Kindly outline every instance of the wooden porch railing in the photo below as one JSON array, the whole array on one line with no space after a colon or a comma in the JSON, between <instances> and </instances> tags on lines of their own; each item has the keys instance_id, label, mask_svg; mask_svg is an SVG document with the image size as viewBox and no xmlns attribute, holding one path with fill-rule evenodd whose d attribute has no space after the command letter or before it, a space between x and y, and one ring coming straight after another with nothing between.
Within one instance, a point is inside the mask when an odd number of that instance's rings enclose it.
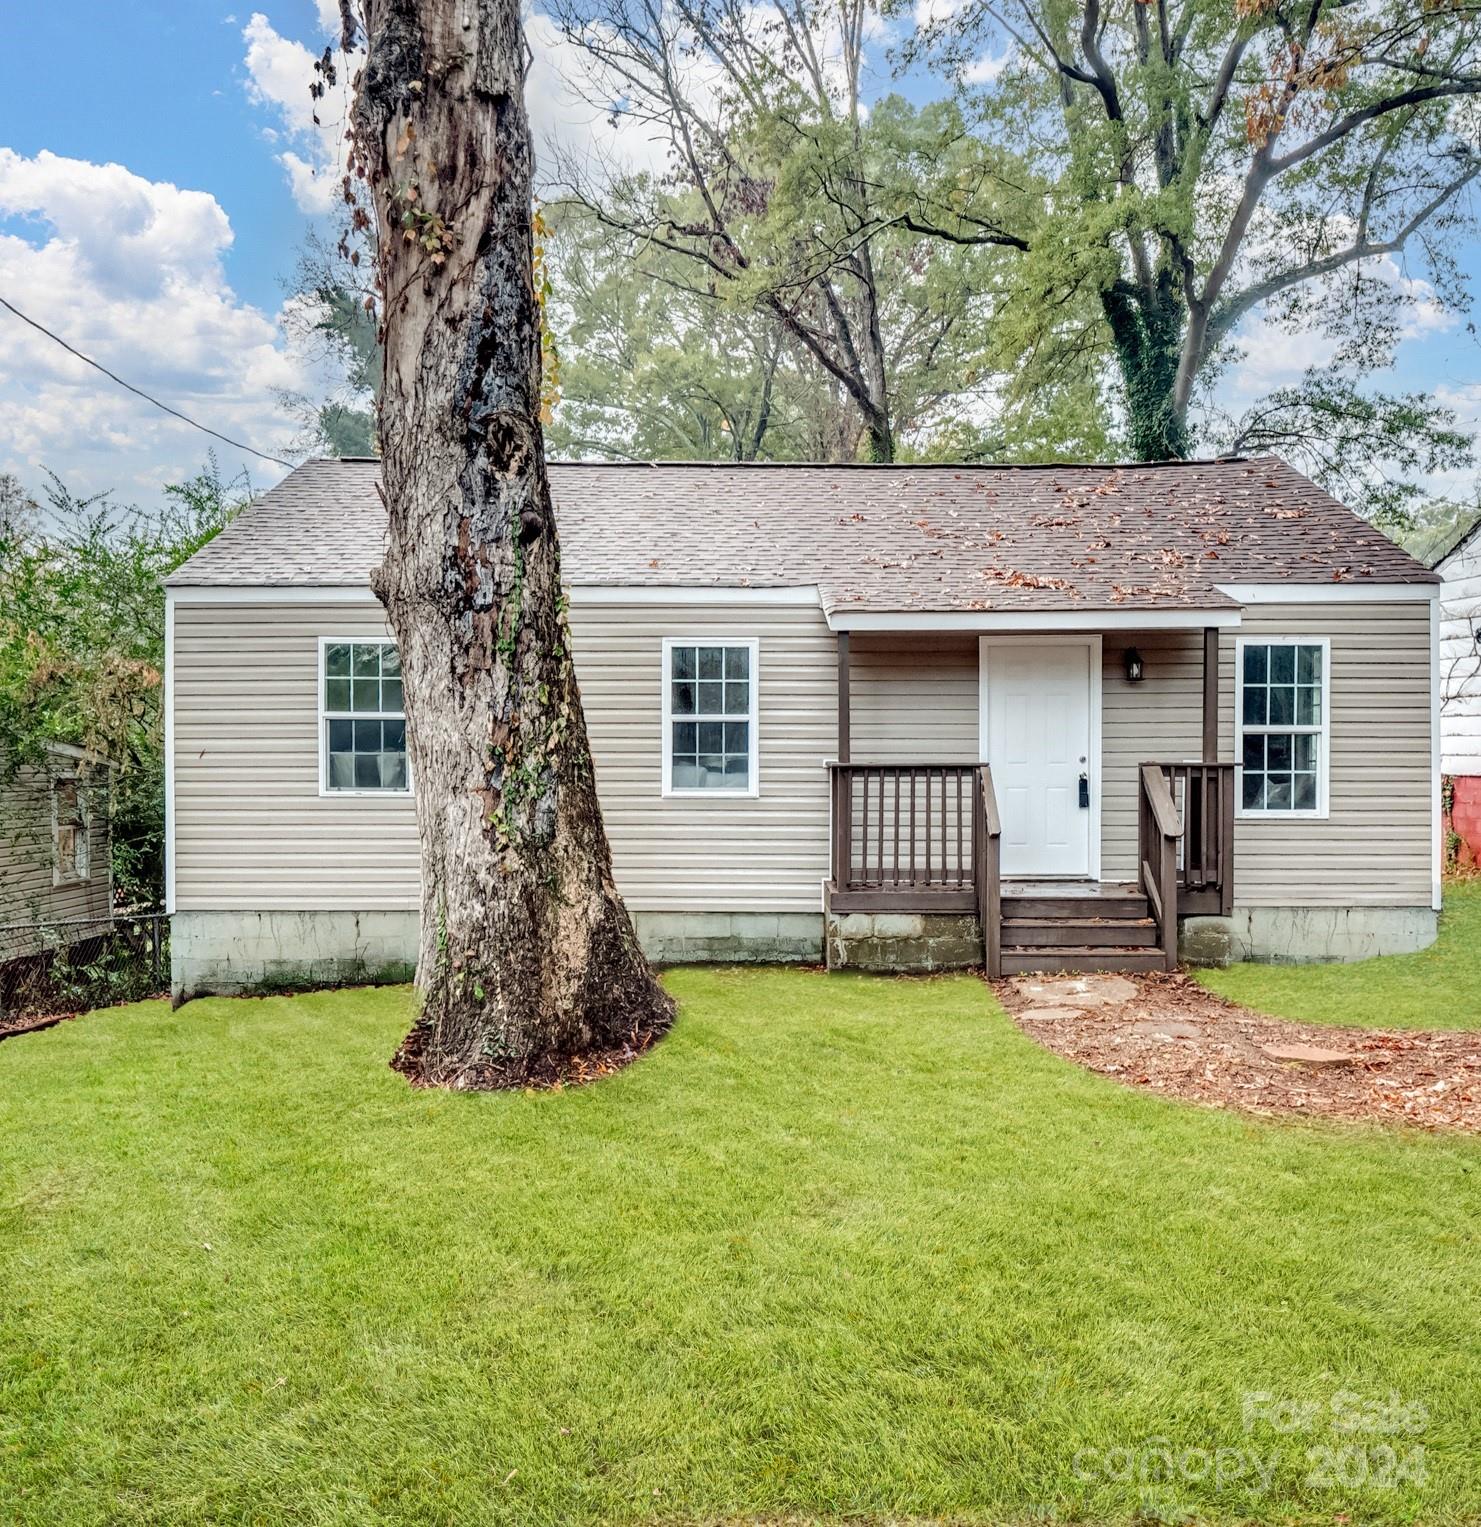
<instances>
[{"instance_id":1,"label":"wooden porch railing","mask_svg":"<svg viewBox=\"0 0 1481 1527\"><path fill-rule=\"evenodd\" d=\"M921 909L924 904L941 911L975 911L972 832L975 779L980 763L955 764L831 764L833 904L841 910Z\"/></svg>"},{"instance_id":2,"label":"wooden porch railing","mask_svg":"<svg viewBox=\"0 0 1481 1527\"><path fill-rule=\"evenodd\" d=\"M988 979L997 979L1002 975L1001 862L1001 824L990 767L984 764L977 770L977 787L974 793L973 842L974 877L979 921L983 936L986 973Z\"/></svg>"},{"instance_id":3,"label":"wooden porch railing","mask_svg":"<svg viewBox=\"0 0 1481 1527\"><path fill-rule=\"evenodd\" d=\"M1180 914L1230 915L1232 911L1235 786L1234 763L1172 761L1155 764L1165 775L1176 808L1184 826L1179 857Z\"/></svg>"},{"instance_id":4,"label":"wooden porch railing","mask_svg":"<svg viewBox=\"0 0 1481 1527\"><path fill-rule=\"evenodd\" d=\"M989 767L976 763L924 764L830 763L832 804L832 870L828 904L835 910L976 912L982 926L989 973L996 975L1000 964L1000 820Z\"/></svg>"},{"instance_id":5,"label":"wooden porch railing","mask_svg":"<svg viewBox=\"0 0 1481 1527\"><path fill-rule=\"evenodd\" d=\"M1139 880L1158 924L1168 969L1175 968L1178 917L1199 914L1231 915L1233 900L1234 809L1235 767L1232 763L1174 761L1143 763L1140 773L1138 852Z\"/></svg>"},{"instance_id":6,"label":"wooden porch railing","mask_svg":"<svg viewBox=\"0 0 1481 1527\"><path fill-rule=\"evenodd\" d=\"M1178 876L1177 847L1182 828L1168 779L1159 765L1147 763L1141 766L1138 821L1138 861L1140 886L1158 926L1165 968L1175 970L1177 959Z\"/></svg>"},{"instance_id":7,"label":"wooden porch railing","mask_svg":"<svg viewBox=\"0 0 1481 1527\"><path fill-rule=\"evenodd\" d=\"M1001 824L990 767L975 762L932 764L831 763L832 838L828 906L839 912L975 912L982 926L988 974L1001 971ZM1233 887L1234 765L1206 762L1148 762L1139 766L1137 882L1157 923L1161 953L1168 969L1176 965L1179 916L1231 911Z\"/></svg>"}]
</instances>

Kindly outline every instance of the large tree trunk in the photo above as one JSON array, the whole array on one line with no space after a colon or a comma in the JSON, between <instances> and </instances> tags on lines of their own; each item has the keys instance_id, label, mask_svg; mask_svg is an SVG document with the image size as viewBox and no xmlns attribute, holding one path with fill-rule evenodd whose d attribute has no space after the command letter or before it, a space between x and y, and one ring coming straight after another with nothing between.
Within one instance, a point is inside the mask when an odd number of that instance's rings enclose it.
<instances>
[{"instance_id":1,"label":"large tree trunk","mask_svg":"<svg viewBox=\"0 0 1481 1527\"><path fill-rule=\"evenodd\" d=\"M400 646L421 850L420 1014L393 1064L421 1083L481 1088L550 1078L641 1049L671 1021L672 1005L650 972L614 885L564 615L557 536L540 429L540 314L532 283L531 149L523 98L524 41L518 0L366 0L368 47L354 114L356 166L368 176L378 224L386 367L379 416L389 548L374 582Z\"/></svg>"},{"instance_id":2,"label":"large tree trunk","mask_svg":"<svg viewBox=\"0 0 1481 1527\"><path fill-rule=\"evenodd\" d=\"M1127 405L1128 425L1133 455L1138 460L1186 459L1193 443L1187 423L1186 405L1178 403L1177 388L1185 316L1167 273L1159 273L1155 286L1149 291L1118 283L1102 292L1102 305L1110 329Z\"/></svg>"}]
</instances>

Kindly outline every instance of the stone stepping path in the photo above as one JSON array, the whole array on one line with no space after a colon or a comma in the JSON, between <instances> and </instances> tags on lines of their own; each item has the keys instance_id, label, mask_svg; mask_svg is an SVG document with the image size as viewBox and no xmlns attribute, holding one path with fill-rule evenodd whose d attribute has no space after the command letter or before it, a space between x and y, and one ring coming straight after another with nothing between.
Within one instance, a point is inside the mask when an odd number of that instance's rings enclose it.
<instances>
[{"instance_id":1,"label":"stone stepping path","mask_svg":"<svg viewBox=\"0 0 1481 1527\"><path fill-rule=\"evenodd\" d=\"M1481 1131L1481 1034L1367 1030L1303 1025L1266 1017L1222 1001L1181 973L1140 975L1098 974L1058 977L1024 976L995 983L997 996L1025 1033L1058 1054L1129 1085L1209 1105L1250 1111L1404 1122L1424 1128Z\"/></svg>"}]
</instances>

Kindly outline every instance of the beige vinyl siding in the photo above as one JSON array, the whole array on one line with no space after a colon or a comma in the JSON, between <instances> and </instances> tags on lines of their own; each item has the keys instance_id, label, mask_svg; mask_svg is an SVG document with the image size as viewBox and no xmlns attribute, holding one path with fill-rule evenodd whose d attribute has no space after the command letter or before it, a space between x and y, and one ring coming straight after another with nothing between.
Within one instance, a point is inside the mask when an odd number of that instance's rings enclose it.
<instances>
[{"instance_id":1,"label":"beige vinyl siding","mask_svg":"<svg viewBox=\"0 0 1481 1527\"><path fill-rule=\"evenodd\" d=\"M1137 837L1141 763L1197 758L1202 752L1203 631L1109 632L1102 643L1102 768L1101 791L1102 850L1101 879L1111 881L1131 881L1137 877ZM1135 685L1126 679L1125 652L1135 646L1144 660L1144 679Z\"/></svg>"},{"instance_id":2,"label":"beige vinyl siding","mask_svg":"<svg viewBox=\"0 0 1481 1527\"><path fill-rule=\"evenodd\" d=\"M836 755L836 645L818 608L764 603L682 606L582 603L578 598L571 610L573 648L618 884L630 907L642 911L818 911L828 860L827 761ZM664 638L755 638L758 642L759 797L662 796L662 647Z\"/></svg>"},{"instance_id":3,"label":"beige vinyl siding","mask_svg":"<svg viewBox=\"0 0 1481 1527\"><path fill-rule=\"evenodd\" d=\"M419 855L412 800L404 796L319 796L318 677L319 637L383 636L387 630L382 609L367 590L364 604L176 605L173 652L176 906L179 910L363 910L417 908Z\"/></svg>"},{"instance_id":4,"label":"beige vinyl siding","mask_svg":"<svg viewBox=\"0 0 1481 1527\"><path fill-rule=\"evenodd\" d=\"M827 760L836 756L836 642L817 608L738 599L728 605L573 604L574 650L619 885L634 909L646 911L816 911L828 861ZM418 857L412 802L404 797L319 795L318 638L384 634L384 615L368 593L363 604L177 605L174 627L176 903L181 910L372 910L416 907ZM1424 905L1431 897L1429 607L1425 602L1364 602L1249 606L1240 635L1323 635L1331 641L1330 701L1332 721L1329 819L1240 820L1236 829L1236 900L1244 904ZM1102 877L1127 881L1135 876L1137 768L1142 761L1198 757L1202 734L1202 632L1110 633L1102 649ZM869 633L852 639L852 756L858 762L956 762L980 756L977 637ZM759 640L759 797L664 797L661 790L663 638ZM1220 641L1220 758L1234 759L1234 631ZM1136 686L1124 679L1124 652L1134 644L1144 656L1147 677Z\"/></svg>"},{"instance_id":5,"label":"beige vinyl siding","mask_svg":"<svg viewBox=\"0 0 1481 1527\"><path fill-rule=\"evenodd\" d=\"M694 606L586 605L578 601L571 610L574 652L619 887L635 910L816 911L827 866L828 805L825 763L836 751L835 645L817 608L762 603ZM379 910L417 906L418 851L412 802L406 797L320 796L318 785L318 638L384 634L384 613L368 594L364 604L177 605L175 623L176 906L181 910ZM666 798L662 795L661 724L662 645L664 637L756 637L759 647L759 798Z\"/></svg>"},{"instance_id":6,"label":"beige vinyl siding","mask_svg":"<svg viewBox=\"0 0 1481 1527\"><path fill-rule=\"evenodd\" d=\"M1326 700L1330 708L1329 817L1276 816L1238 819L1235 832L1235 900L1244 905L1430 905L1433 867L1430 603L1426 601L1259 604L1246 607L1241 629L1223 633L1220 647L1221 757L1235 758L1235 637L1284 636L1327 637L1332 647Z\"/></svg>"},{"instance_id":7,"label":"beige vinyl siding","mask_svg":"<svg viewBox=\"0 0 1481 1527\"><path fill-rule=\"evenodd\" d=\"M978 638L971 634L870 633L854 635L850 641L850 750L852 760L861 763L967 762L980 758Z\"/></svg>"},{"instance_id":8,"label":"beige vinyl siding","mask_svg":"<svg viewBox=\"0 0 1481 1527\"><path fill-rule=\"evenodd\" d=\"M109 788L106 775L94 772L84 785L89 795L89 878L54 885L55 856L49 787L51 775L44 767L22 767L7 787L5 800L0 806L0 927L41 922L83 921L107 916L111 907ZM0 957L25 952L15 936L0 936ZM73 772L68 761L59 759L55 768L65 775Z\"/></svg>"}]
</instances>

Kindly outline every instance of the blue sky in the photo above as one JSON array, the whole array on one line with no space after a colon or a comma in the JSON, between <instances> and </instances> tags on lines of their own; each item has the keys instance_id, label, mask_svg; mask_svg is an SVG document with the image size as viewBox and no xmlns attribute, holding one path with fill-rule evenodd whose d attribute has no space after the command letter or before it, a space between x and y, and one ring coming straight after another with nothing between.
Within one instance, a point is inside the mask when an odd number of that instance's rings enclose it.
<instances>
[{"instance_id":1,"label":"blue sky","mask_svg":"<svg viewBox=\"0 0 1481 1527\"><path fill-rule=\"evenodd\" d=\"M74 0L31 7L22 25L10 24L0 57L0 293L124 376L208 424L270 452L282 452L293 432L276 399L280 389L313 393L324 380L285 344L280 325L283 290L298 244L332 197L338 151L336 130L316 131L309 118L310 60L328 38L336 0L261 0L263 11L158 0ZM120 391L0 310L0 465L37 491L49 466L81 492L113 487L124 500L154 501L162 484L194 471L212 442ZM1390 386L1438 392L1474 425L1481 420L1481 346L1463 324L1449 321L1422 328L1403 344ZM562 60L551 27L536 15L531 34L540 60L529 96L537 137L578 142L611 137L609 126L561 82L570 60ZM1302 337L1258 333L1231 396L1292 379L1319 353ZM276 480L282 468L217 446L228 474L245 466L258 487ZM1469 496L1472 478L1457 474L1435 486ZM327 103L321 114L333 124L339 103ZM1474 268L1475 243L1463 253Z\"/></svg>"},{"instance_id":2,"label":"blue sky","mask_svg":"<svg viewBox=\"0 0 1481 1527\"><path fill-rule=\"evenodd\" d=\"M35 5L23 26L11 26L0 59L0 141L26 157L47 149L60 156L95 162L116 161L144 179L212 192L229 218L237 240L224 259L228 276L241 298L263 307L277 306L282 255L296 245L307 221L287 190L284 174L262 136L272 117L249 98L244 67L244 21L210 5L84 1L79 5ZM319 35L315 10L306 0L288 0L272 9L286 36L312 41ZM67 88L57 88L64 67Z\"/></svg>"}]
</instances>

